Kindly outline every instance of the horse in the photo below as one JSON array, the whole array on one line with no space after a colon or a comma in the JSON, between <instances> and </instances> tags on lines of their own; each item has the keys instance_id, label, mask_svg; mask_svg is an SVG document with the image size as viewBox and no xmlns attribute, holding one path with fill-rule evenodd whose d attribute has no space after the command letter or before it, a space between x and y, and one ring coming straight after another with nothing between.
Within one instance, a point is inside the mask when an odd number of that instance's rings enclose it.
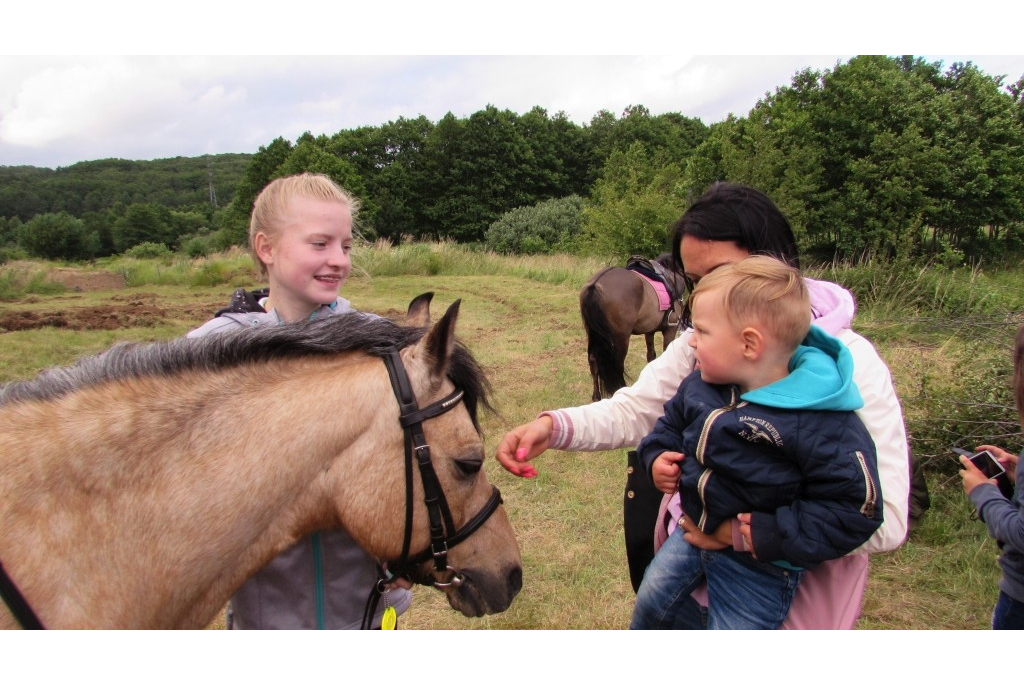
<instances>
[{"instance_id":1,"label":"horse","mask_svg":"<svg viewBox=\"0 0 1024 685\"><path fill-rule=\"evenodd\" d=\"M648 363L655 358L654 333L662 333L663 349L676 337L682 311L681 297L685 290L685 281L682 273L676 271L670 254L664 252L655 261L657 270L665 279L672 305L665 311L659 301L658 292L649 280L632 269L624 267L606 267L595 274L582 288L580 294L580 310L587 336L588 363L593 382L592 400L597 401L626 385L624 365L631 335L645 335Z\"/></svg>"},{"instance_id":2,"label":"horse","mask_svg":"<svg viewBox=\"0 0 1024 685\"><path fill-rule=\"evenodd\" d=\"M206 628L242 583L281 551L314 531L340 528L396 575L443 590L451 607L471 618L507 610L522 585L521 555L498 491L486 481L478 407L489 408L490 385L470 352L454 337L460 302L456 301L432 328L409 327L382 317L353 313L300 324L259 327L221 335L144 344L120 344L68 367L51 369L33 380L0 387L0 579L0 627L97 628Z\"/></svg>"}]
</instances>

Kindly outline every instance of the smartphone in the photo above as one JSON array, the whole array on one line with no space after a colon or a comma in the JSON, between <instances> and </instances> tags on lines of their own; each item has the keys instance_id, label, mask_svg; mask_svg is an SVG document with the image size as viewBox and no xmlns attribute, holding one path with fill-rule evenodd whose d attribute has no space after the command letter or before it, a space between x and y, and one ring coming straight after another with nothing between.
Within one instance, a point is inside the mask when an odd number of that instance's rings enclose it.
<instances>
[{"instance_id":1,"label":"smartphone","mask_svg":"<svg viewBox=\"0 0 1024 685\"><path fill-rule=\"evenodd\" d=\"M1005 469L987 449L976 453L972 453L956 448L952 448L955 453L968 457L973 464L988 478L997 478L1005 473Z\"/></svg>"}]
</instances>

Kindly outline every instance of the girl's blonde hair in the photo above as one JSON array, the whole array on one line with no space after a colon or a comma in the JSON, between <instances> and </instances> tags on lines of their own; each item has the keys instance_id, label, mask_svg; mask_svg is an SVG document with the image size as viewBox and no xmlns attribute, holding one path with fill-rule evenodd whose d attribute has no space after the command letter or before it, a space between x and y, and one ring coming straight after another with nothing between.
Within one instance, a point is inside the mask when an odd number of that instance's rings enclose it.
<instances>
[{"instance_id":1,"label":"girl's blonde hair","mask_svg":"<svg viewBox=\"0 0 1024 685\"><path fill-rule=\"evenodd\" d=\"M324 174L303 173L276 179L267 185L255 199L249 227L249 248L254 260L259 266L263 279L269 275L265 265L256 253L255 240L257 234L262 233L274 243L280 234L281 215L293 198L298 197L316 200L337 201L348 207L353 223L355 223L360 204L359 200Z\"/></svg>"},{"instance_id":2,"label":"girl's blonde hair","mask_svg":"<svg viewBox=\"0 0 1024 685\"><path fill-rule=\"evenodd\" d=\"M809 294L799 270L771 256L751 256L737 262L720 266L701 278L688 299L691 310L698 296L713 289L722 289L725 314L730 322L739 328L759 324L789 349L795 350L807 335L811 322L811 310Z\"/></svg>"}]
</instances>

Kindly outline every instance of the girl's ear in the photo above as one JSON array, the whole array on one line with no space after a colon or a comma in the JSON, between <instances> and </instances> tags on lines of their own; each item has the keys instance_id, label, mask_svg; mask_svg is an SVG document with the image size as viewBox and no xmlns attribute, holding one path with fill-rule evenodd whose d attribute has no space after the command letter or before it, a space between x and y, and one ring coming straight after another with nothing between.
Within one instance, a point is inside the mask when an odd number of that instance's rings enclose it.
<instances>
[{"instance_id":1,"label":"girl's ear","mask_svg":"<svg viewBox=\"0 0 1024 685\"><path fill-rule=\"evenodd\" d=\"M765 353L765 340L763 334L758 330L751 327L746 327L740 333L743 346L743 356L749 361L756 361Z\"/></svg>"},{"instance_id":2,"label":"girl's ear","mask_svg":"<svg viewBox=\"0 0 1024 685\"><path fill-rule=\"evenodd\" d=\"M261 261L266 265L272 263L273 259L273 254L272 252L273 246L267 235L259 231L254 238L254 251Z\"/></svg>"}]
</instances>

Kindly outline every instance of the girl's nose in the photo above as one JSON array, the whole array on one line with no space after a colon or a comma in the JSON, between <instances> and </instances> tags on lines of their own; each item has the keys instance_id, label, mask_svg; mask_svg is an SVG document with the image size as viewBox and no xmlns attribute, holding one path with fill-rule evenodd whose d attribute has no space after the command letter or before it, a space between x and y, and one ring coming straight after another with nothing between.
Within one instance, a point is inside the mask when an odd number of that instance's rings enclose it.
<instances>
[{"instance_id":1,"label":"girl's nose","mask_svg":"<svg viewBox=\"0 0 1024 685\"><path fill-rule=\"evenodd\" d=\"M329 254L328 263L333 266L343 266L348 264L350 260L350 255L342 247L338 246L338 247L331 249Z\"/></svg>"}]
</instances>

